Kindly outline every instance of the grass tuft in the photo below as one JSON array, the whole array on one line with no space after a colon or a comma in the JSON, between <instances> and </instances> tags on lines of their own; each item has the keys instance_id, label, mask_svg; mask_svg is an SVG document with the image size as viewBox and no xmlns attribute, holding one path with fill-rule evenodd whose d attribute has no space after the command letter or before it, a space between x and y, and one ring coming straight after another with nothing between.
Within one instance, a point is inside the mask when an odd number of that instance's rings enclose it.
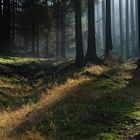
<instances>
[{"instance_id":1,"label":"grass tuft","mask_svg":"<svg viewBox=\"0 0 140 140\"><path fill-rule=\"evenodd\" d=\"M5 137L9 135L14 138L27 139L35 140L52 139L56 140L71 139L77 140L86 139L109 140L119 140L128 139L133 137L138 134L139 130L140 123L140 87L138 82L137 82L140 77L140 75L135 75L134 72L136 68L136 64L129 62L124 64L119 67L110 68L106 66L91 65L81 70L77 70L77 72L71 71L61 76L56 76L53 80L50 76L48 83L50 86L46 86L45 82L45 72L46 71L42 72L43 78L39 77L33 85L30 85L28 79L20 78L14 80L1 78L1 88L3 91L4 85L8 85L4 88L10 88L11 91L6 90L6 94L10 95L15 100L19 101L19 95L22 95L23 103L25 104L21 104L20 108L13 107L12 109L6 110L0 113L0 130ZM34 99L36 96L35 92L40 93L41 95L36 102L32 100L26 103L26 100ZM33 96L33 98L30 98L30 91ZM10 101L6 104L10 105ZM11 103L19 105L19 103ZM63 78L64 81L60 82Z\"/></svg>"}]
</instances>

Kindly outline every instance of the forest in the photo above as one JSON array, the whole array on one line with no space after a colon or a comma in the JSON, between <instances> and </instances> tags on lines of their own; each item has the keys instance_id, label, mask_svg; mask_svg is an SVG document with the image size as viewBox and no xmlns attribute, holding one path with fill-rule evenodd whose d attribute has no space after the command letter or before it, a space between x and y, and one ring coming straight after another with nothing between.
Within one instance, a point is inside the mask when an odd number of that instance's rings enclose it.
<instances>
[{"instance_id":1,"label":"forest","mask_svg":"<svg viewBox=\"0 0 140 140\"><path fill-rule=\"evenodd\" d=\"M140 0L0 0L0 140L140 140Z\"/></svg>"}]
</instances>

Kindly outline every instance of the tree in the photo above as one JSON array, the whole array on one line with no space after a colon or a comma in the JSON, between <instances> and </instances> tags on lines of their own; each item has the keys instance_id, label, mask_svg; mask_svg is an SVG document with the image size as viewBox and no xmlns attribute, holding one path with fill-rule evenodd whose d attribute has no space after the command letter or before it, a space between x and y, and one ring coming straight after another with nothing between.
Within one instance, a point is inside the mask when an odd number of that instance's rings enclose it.
<instances>
[{"instance_id":1,"label":"tree","mask_svg":"<svg viewBox=\"0 0 140 140\"><path fill-rule=\"evenodd\" d=\"M1 43L0 51L2 51L3 42L2 44L3 40L3 36L2 27L3 23L2 25L3 21L2 16L2 0L0 0L0 45Z\"/></svg>"},{"instance_id":2,"label":"tree","mask_svg":"<svg viewBox=\"0 0 140 140\"><path fill-rule=\"evenodd\" d=\"M41 3L37 0L33 1L27 0L25 0L20 3L21 7L21 9L18 13L16 20L18 27L18 33L20 36L20 38L24 38L24 42L20 44L24 47L22 51L25 54L30 53L30 55L37 56L41 55L40 54L40 45L45 46L45 53L46 51L46 42L44 41L49 40L45 38L48 37L48 31L52 30L51 29L52 20L50 17L50 7L49 7L47 2L46 1ZM30 43L32 44L30 45L26 45ZM42 41L44 43L39 43ZM47 46L48 48L48 45ZM25 50L27 51L24 51Z\"/></svg>"},{"instance_id":3,"label":"tree","mask_svg":"<svg viewBox=\"0 0 140 140\"><path fill-rule=\"evenodd\" d=\"M111 0L106 0L106 43L105 56L108 57L113 48L112 47L112 41L111 26Z\"/></svg>"},{"instance_id":4,"label":"tree","mask_svg":"<svg viewBox=\"0 0 140 140\"><path fill-rule=\"evenodd\" d=\"M5 54L9 54L10 52L11 35L11 13L10 4L10 0L5 0L2 2L1 0L0 4L1 2L1 7L0 11L2 21L1 19L0 23L1 21L1 43L2 41L1 46L0 52L3 56Z\"/></svg>"},{"instance_id":5,"label":"tree","mask_svg":"<svg viewBox=\"0 0 140 140\"><path fill-rule=\"evenodd\" d=\"M129 41L130 43L129 38L129 33L130 35L129 30L129 0L126 0L126 59L129 59L130 58L130 54Z\"/></svg>"},{"instance_id":6,"label":"tree","mask_svg":"<svg viewBox=\"0 0 140 140\"><path fill-rule=\"evenodd\" d=\"M116 20L115 15L116 17L115 12L115 4L114 0L112 0L112 29L113 39L112 37L113 43L113 47L116 48L116 30L115 26L116 24Z\"/></svg>"},{"instance_id":7,"label":"tree","mask_svg":"<svg viewBox=\"0 0 140 140\"><path fill-rule=\"evenodd\" d=\"M17 6L16 8L17 4L17 1L16 0L12 0L11 3L12 7L11 5L11 33L12 31L11 38L11 43L12 49L14 49L15 43L15 22L16 10Z\"/></svg>"},{"instance_id":8,"label":"tree","mask_svg":"<svg viewBox=\"0 0 140 140\"><path fill-rule=\"evenodd\" d=\"M88 44L86 57L86 61L89 62L93 62L97 61L96 47L95 36L95 21L94 16L95 18L95 13L94 8L95 10L94 0L88 0Z\"/></svg>"},{"instance_id":9,"label":"tree","mask_svg":"<svg viewBox=\"0 0 140 140\"><path fill-rule=\"evenodd\" d=\"M67 1L66 0L62 0L64 1L61 1L60 6L60 27L61 35L60 33L61 39L60 52L60 56L63 58L65 58L65 54L66 44L66 37L65 39L66 33L66 26L65 21L66 23L65 19L66 21L66 5Z\"/></svg>"},{"instance_id":10,"label":"tree","mask_svg":"<svg viewBox=\"0 0 140 140\"><path fill-rule=\"evenodd\" d=\"M55 18L56 30L56 56L59 57L65 58L66 40L66 18L67 12L69 8L68 9L69 1L67 0L52 0L53 4Z\"/></svg>"},{"instance_id":11,"label":"tree","mask_svg":"<svg viewBox=\"0 0 140 140\"><path fill-rule=\"evenodd\" d=\"M57 1L54 1L54 11L55 17L56 23L55 21L56 27L56 56L59 57L60 53L59 55L60 49L60 36L59 38L60 30L60 4L59 0L55 0Z\"/></svg>"},{"instance_id":12,"label":"tree","mask_svg":"<svg viewBox=\"0 0 140 140\"><path fill-rule=\"evenodd\" d=\"M120 25L120 53L122 58L124 55L124 50L123 45L124 41L123 30L123 22L122 9L123 9L122 5L122 3L123 5L122 0L119 0L119 11ZM127 1L128 1L129 0L127 0Z\"/></svg>"},{"instance_id":13,"label":"tree","mask_svg":"<svg viewBox=\"0 0 140 140\"><path fill-rule=\"evenodd\" d=\"M106 27L105 23L106 19L105 6L105 2L106 1L102 0L102 19L103 17L102 22L103 36L103 40L104 48L106 48Z\"/></svg>"},{"instance_id":14,"label":"tree","mask_svg":"<svg viewBox=\"0 0 140 140\"><path fill-rule=\"evenodd\" d=\"M138 4L138 21L139 33L139 58L140 56L140 0L137 0Z\"/></svg>"},{"instance_id":15,"label":"tree","mask_svg":"<svg viewBox=\"0 0 140 140\"><path fill-rule=\"evenodd\" d=\"M136 55L138 58L139 54L139 37L138 33L139 35L138 26L138 5L137 0L135 0L135 17L136 21L135 19L136 29L135 27L136 33Z\"/></svg>"},{"instance_id":16,"label":"tree","mask_svg":"<svg viewBox=\"0 0 140 140\"><path fill-rule=\"evenodd\" d=\"M83 47L82 34L82 30L81 15L81 0L74 0L75 4L75 29L76 43L76 64L77 66L81 66L83 62L84 57L83 52Z\"/></svg>"},{"instance_id":17,"label":"tree","mask_svg":"<svg viewBox=\"0 0 140 140\"><path fill-rule=\"evenodd\" d=\"M131 0L130 6L132 7L130 7L131 11L131 40L132 52L132 56L135 57L136 55L136 51L135 38L136 38L135 33L135 27L134 14L134 1Z\"/></svg>"}]
</instances>

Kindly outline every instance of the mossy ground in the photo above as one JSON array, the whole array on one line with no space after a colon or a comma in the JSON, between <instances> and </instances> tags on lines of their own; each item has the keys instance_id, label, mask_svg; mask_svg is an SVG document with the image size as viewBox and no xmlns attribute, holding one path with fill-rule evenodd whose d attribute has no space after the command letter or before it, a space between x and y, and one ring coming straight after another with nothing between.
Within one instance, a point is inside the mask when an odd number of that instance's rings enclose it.
<instances>
[{"instance_id":1,"label":"mossy ground","mask_svg":"<svg viewBox=\"0 0 140 140\"><path fill-rule=\"evenodd\" d=\"M0 129L4 135L3 137L10 135L10 138L28 140L41 140L45 139L50 140L88 140L116 140L131 139L135 136L140 133L140 82L139 84L140 75L137 69L137 65L131 61L118 67L111 68L104 66L98 66L92 65L81 70L77 70L77 72L73 69L56 77L52 77L48 78L47 68L42 70L42 74L37 77L35 73L35 78L31 79L27 75L17 74L18 77L1 75L0 94L1 109L0 120ZM14 117L14 123L10 122ZM59 68L63 67L65 65L60 65ZM34 72L34 68L29 70ZM3 65L7 67L4 61ZM35 63L29 63L30 66ZM1 64L4 60L0 60ZM31 60L34 62L39 60ZM3 130L7 131L4 134ZM40 64L32 66L39 66ZM51 86L47 87L49 83ZM22 63L23 66L26 63Z\"/></svg>"}]
</instances>

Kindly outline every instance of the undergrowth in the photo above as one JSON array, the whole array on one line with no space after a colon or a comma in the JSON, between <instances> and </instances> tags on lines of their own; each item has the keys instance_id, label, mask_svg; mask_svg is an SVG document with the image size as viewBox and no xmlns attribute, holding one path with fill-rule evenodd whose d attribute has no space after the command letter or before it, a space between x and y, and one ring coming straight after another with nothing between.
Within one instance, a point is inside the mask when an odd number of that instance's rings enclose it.
<instances>
[{"instance_id":1,"label":"undergrowth","mask_svg":"<svg viewBox=\"0 0 140 140\"><path fill-rule=\"evenodd\" d=\"M24 93L28 95L28 92L34 92L37 90L42 93L41 97L35 102L30 101L30 104L24 105L19 109L12 111L1 112L0 117L1 121L0 124L0 128L3 128L6 132L5 137L10 135L10 138L17 139L44 140L42 139L55 140L83 140L81 139L90 140L119 140L128 139L132 138L139 133L140 119L140 86L138 82L137 82L140 77L139 73L135 73L136 64L128 62L118 67L111 68L103 66L92 65L76 71L75 73L73 69L69 72L65 74L61 75L55 75L46 83L51 85L48 87L44 81L46 75L44 73L44 77L37 80L34 86L35 90L31 89L28 82L26 83L28 88L22 93L24 96ZM17 89L19 83L15 79L12 84ZM7 84L11 84L10 80L7 80ZM12 118L14 118L14 122L11 123ZM14 93L12 97L15 97ZM15 81L15 86L13 84ZM22 90L22 85L20 91Z\"/></svg>"}]
</instances>

